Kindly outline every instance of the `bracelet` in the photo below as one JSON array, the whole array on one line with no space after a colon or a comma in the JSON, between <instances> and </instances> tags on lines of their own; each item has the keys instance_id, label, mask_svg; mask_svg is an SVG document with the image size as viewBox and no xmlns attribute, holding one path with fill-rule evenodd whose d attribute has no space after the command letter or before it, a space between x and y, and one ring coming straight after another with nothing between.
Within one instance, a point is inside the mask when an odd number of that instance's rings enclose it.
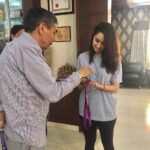
<instances>
[{"instance_id":1,"label":"bracelet","mask_svg":"<svg viewBox=\"0 0 150 150\"><path fill-rule=\"evenodd\" d=\"M104 91L105 89L105 83L103 89Z\"/></svg>"}]
</instances>

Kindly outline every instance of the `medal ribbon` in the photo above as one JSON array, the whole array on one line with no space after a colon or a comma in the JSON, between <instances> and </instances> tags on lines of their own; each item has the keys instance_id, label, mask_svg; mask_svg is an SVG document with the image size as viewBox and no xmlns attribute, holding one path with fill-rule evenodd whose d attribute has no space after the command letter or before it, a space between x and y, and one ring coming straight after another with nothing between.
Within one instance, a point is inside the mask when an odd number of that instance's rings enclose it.
<instances>
[{"instance_id":1,"label":"medal ribbon","mask_svg":"<svg viewBox=\"0 0 150 150\"><path fill-rule=\"evenodd\" d=\"M88 80L85 86L84 93L85 98L84 111L83 124L83 126L87 129L89 129L91 126L91 116L89 104L88 95L88 82L89 82Z\"/></svg>"}]
</instances>

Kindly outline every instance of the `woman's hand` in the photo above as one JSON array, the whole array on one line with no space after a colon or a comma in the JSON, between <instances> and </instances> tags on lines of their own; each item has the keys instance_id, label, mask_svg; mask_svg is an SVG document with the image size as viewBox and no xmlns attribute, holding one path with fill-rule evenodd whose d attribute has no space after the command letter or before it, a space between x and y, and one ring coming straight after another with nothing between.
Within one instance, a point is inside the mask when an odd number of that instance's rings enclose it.
<instances>
[{"instance_id":1,"label":"woman's hand","mask_svg":"<svg viewBox=\"0 0 150 150\"><path fill-rule=\"evenodd\" d=\"M87 79L89 78L81 78L81 83L85 84L84 83L86 84L89 80Z\"/></svg>"},{"instance_id":2,"label":"woman's hand","mask_svg":"<svg viewBox=\"0 0 150 150\"><path fill-rule=\"evenodd\" d=\"M96 87L97 83L98 82L90 81L89 80L88 86L92 87Z\"/></svg>"}]
</instances>

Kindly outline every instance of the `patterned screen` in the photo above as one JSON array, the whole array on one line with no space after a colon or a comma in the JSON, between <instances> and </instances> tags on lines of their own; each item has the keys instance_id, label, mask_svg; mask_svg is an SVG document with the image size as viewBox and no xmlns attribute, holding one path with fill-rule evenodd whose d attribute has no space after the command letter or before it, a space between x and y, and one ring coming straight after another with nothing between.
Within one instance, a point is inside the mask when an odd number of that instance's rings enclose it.
<instances>
[{"instance_id":1,"label":"patterned screen","mask_svg":"<svg viewBox=\"0 0 150 150\"><path fill-rule=\"evenodd\" d=\"M114 8L112 11L112 23L115 29L119 34L121 38L122 44L122 49L123 61L128 61L130 60L131 48L132 42L132 38L134 30L134 23L137 21L149 21L150 23L150 6L140 6L142 7L126 8Z\"/></svg>"}]
</instances>

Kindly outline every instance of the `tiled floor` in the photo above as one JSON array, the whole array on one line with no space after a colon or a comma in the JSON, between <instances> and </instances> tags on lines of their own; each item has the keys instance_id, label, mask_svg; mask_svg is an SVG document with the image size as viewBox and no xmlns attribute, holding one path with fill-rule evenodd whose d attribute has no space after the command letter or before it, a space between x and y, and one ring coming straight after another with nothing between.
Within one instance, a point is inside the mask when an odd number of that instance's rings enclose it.
<instances>
[{"instance_id":1,"label":"tiled floor","mask_svg":"<svg viewBox=\"0 0 150 150\"><path fill-rule=\"evenodd\" d=\"M117 112L118 116L117 123L115 129L115 135L114 140L115 146L115 150L150 150L150 89L120 89L119 93L117 95ZM78 132L78 127L64 124L49 123L48 126L48 136L46 150L84 150L84 139L82 133ZM103 150L99 136L99 134L97 134L97 141L95 146L95 150Z\"/></svg>"}]
</instances>

